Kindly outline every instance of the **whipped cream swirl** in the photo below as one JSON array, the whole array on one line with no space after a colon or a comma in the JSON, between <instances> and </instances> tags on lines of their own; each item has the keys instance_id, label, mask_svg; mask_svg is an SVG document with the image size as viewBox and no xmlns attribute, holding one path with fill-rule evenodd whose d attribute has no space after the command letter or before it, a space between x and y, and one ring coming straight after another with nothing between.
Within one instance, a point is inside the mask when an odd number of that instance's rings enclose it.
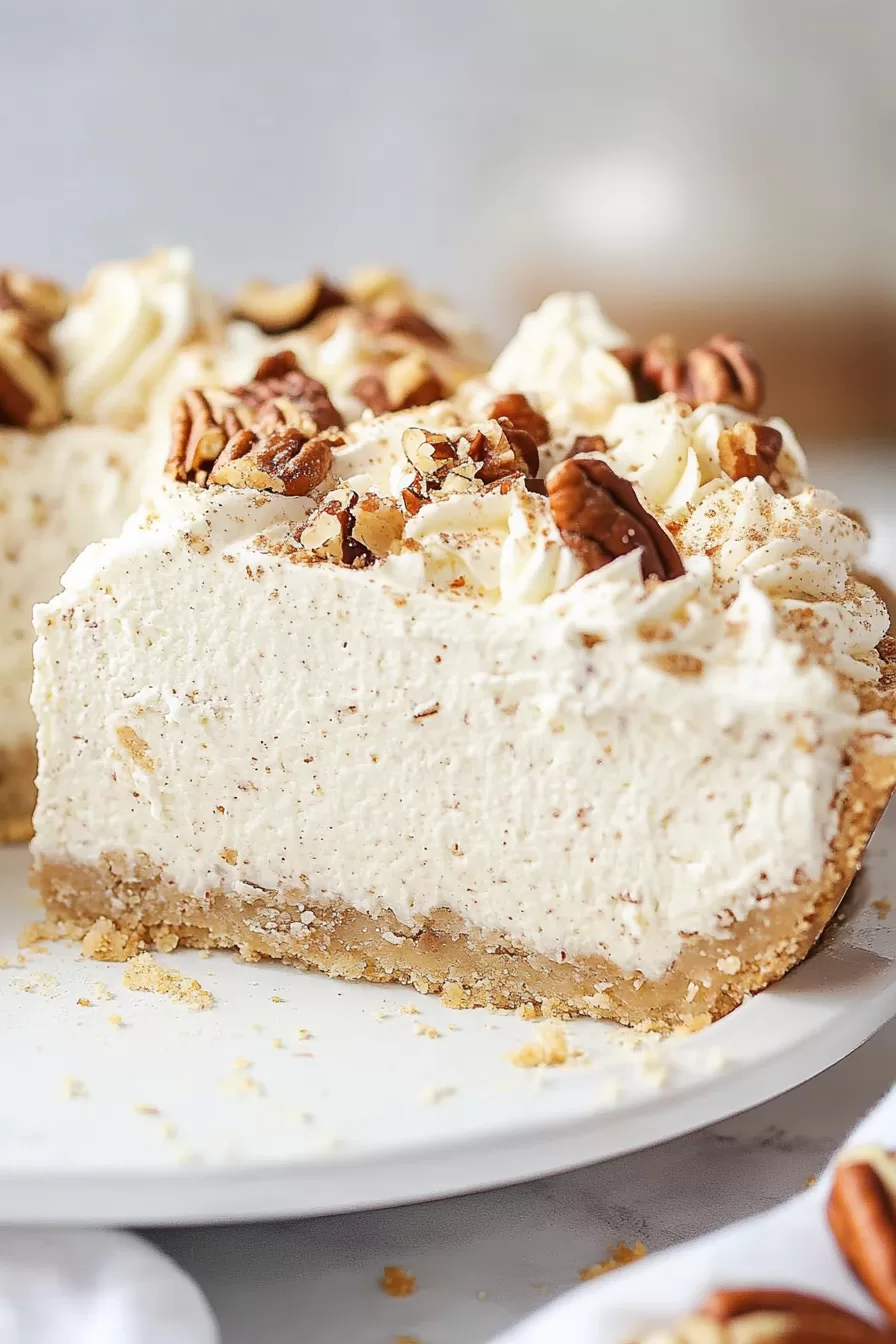
<instances>
[{"instance_id":1,"label":"whipped cream swirl","mask_svg":"<svg viewBox=\"0 0 896 1344\"><path fill-rule=\"evenodd\" d=\"M529 493L517 480L504 491L476 489L450 494L424 506L406 525L401 552L384 560L381 570L384 580L407 591L432 587L466 598L508 605L536 604L569 587L583 574L581 564L562 541L544 497Z\"/></svg>"},{"instance_id":2,"label":"whipped cream swirl","mask_svg":"<svg viewBox=\"0 0 896 1344\"><path fill-rule=\"evenodd\" d=\"M618 473L637 483L652 510L675 518L686 513L729 478L723 477L718 450L719 434L748 418L744 413L729 405L705 404L693 410L669 394L653 401L618 406L602 433L609 447L607 459ZM782 433L783 443L777 466L789 493L795 493L805 487L807 468L805 456L789 424L777 418L764 422Z\"/></svg>"},{"instance_id":3,"label":"whipped cream swirl","mask_svg":"<svg viewBox=\"0 0 896 1344\"><path fill-rule=\"evenodd\" d=\"M685 556L709 556L715 588L726 603L737 597L747 579L770 598L787 624L799 633L808 633L829 648L836 669L856 679L869 681L878 675L875 649L889 626L886 607L870 589L850 578L850 571L861 558L867 539L863 528L842 512L834 495L808 488L791 498L781 496L761 477L754 480L740 480L714 492L699 504L676 535L676 544Z\"/></svg>"},{"instance_id":4,"label":"whipped cream swirl","mask_svg":"<svg viewBox=\"0 0 896 1344\"><path fill-rule=\"evenodd\" d=\"M635 400L634 388L628 372L610 351L630 343L626 334L608 321L591 293L556 293L547 298L537 310L524 317L517 332L494 363L485 381L491 392L516 391L525 393L546 415L557 438L600 431L618 404Z\"/></svg>"},{"instance_id":5,"label":"whipped cream swirl","mask_svg":"<svg viewBox=\"0 0 896 1344\"><path fill-rule=\"evenodd\" d=\"M73 301L65 317L54 328L53 339L62 371L67 412L78 421L134 428L145 419L151 397L168 372L179 350L196 335L203 323L214 319L214 301L201 291L195 279L191 254L184 248L159 251L139 261L106 264L93 271L83 293Z\"/></svg>"}]
</instances>

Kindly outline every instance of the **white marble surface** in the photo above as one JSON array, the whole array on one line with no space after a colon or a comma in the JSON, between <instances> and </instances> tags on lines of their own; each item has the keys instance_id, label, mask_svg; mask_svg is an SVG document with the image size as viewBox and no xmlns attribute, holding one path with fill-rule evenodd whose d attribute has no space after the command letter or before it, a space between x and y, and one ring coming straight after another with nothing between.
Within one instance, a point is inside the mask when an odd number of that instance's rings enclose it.
<instances>
[{"instance_id":1,"label":"white marble surface","mask_svg":"<svg viewBox=\"0 0 896 1344\"><path fill-rule=\"evenodd\" d=\"M764 1209L799 1191L824 1164L845 1133L892 1084L896 1057L896 1020L841 1064L787 1095L736 1118L662 1146L576 1172L507 1189L406 1208L277 1224L161 1231L152 1238L200 1283L219 1319L223 1344L387 1344L405 1334L428 1344L480 1344L577 1282L579 1269L605 1257L609 1244L641 1239L652 1253ZM418 1277L418 1293L403 1300L381 1294L376 1283L385 1263L402 1265Z\"/></svg>"}]
</instances>

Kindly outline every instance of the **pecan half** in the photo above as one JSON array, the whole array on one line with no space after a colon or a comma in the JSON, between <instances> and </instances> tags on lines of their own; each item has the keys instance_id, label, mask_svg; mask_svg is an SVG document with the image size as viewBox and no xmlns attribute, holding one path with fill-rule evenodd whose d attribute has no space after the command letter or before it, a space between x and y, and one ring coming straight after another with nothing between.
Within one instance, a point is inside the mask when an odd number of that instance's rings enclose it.
<instances>
[{"instance_id":1,"label":"pecan half","mask_svg":"<svg viewBox=\"0 0 896 1344\"><path fill-rule=\"evenodd\" d=\"M294 284L278 286L263 280L250 281L238 291L233 308L234 316L250 321L268 334L275 335L298 329L308 324L321 313L330 309L345 306L348 301L344 293L320 274L315 274L308 279Z\"/></svg>"},{"instance_id":2,"label":"pecan half","mask_svg":"<svg viewBox=\"0 0 896 1344\"><path fill-rule=\"evenodd\" d=\"M401 274L380 266L364 266L356 269L349 275L345 288L349 301L356 305L368 305L379 299L404 300L409 296L409 286L407 280Z\"/></svg>"},{"instance_id":3,"label":"pecan half","mask_svg":"<svg viewBox=\"0 0 896 1344\"><path fill-rule=\"evenodd\" d=\"M762 370L750 347L735 338L722 334L715 334L703 345L690 351L686 359L686 373L683 386L677 390L684 400L694 405L710 402L726 403L748 411L758 411L764 398L765 388Z\"/></svg>"},{"instance_id":4,"label":"pecan half","mask_svg":"<svg viewBox=\"0 0 896 1344\"><path fill-rule=\"evenodd\" d=\"M30 322L39 326L48 327L58 321L64 316L68 306L68 295L65 289L53 281L14 269L0 270L0 310L16 310Z\"/></svg>"},{"instance_id":5,"label":"pecan half","mask_svg":"<svg viewBox=\"0 0 896 1344\"><path fill-rule=\"evenodd\" d=\"M896 1184L896 1157L880 1149L844 1156L837 1165L827 1208L828 1221L840 1248L856 1276L892 1321L896 1322Z\"/></svg>"},{"instance_id":6,"label":"pecan half","mask_svg":"<svg viewBox=\"0 0 896 1344\"><path fill-rule=\"evenodd\" d=\"M328 474L332 460L330 441L325 433L310 439L293 426L262 433L249 429L242 429L230 439L209 473L208 484L260 490L292 496L305 496L322 483Z\"/></svg>"},{"instance_id":7,"label":"pecan half","mask_svg":"<svg viewBox=\"0 0 896 1344\"><path fill-rule=\"evenodd\" d=\"M684 574L684 566L673 542L657 520L643 507L632 485L620 477L602 460L584 457L568 459L554 467L547 476L546 483L552 514L564 541L577 556L587 572L599 569L618 557L640 548L642 576L668 580Z\"/></svg>"},{"instance_id":8,"label":"pecan half","mask_svg":"<svg viewBox=\"0 0 896 1344\"><path fill-rule=\"evenodd\" d=\"M411 353L359 376L352 388L353 394L376 415L427 405L444 398L447 394L446 386L426 359L418 353Z\"/></svg>"},{"instance_id":9,"label":"pecan half","mask_svg":"<svg viewBox=\"0 0 896 1344\"><path fill-rule=\"evenodd\" d=\"M693 406L709 403L725 403L750 412L758 411L765 394L764 376L754 353L744 342L723 334L715 335L683 356L674 338L666 334L653 338L643 349L627 347L612 351L631 375L638 401L651 400L665 393L672 393Z\"/></svg>"},{"instance_id":10,"label":"pecan half","mask_svg":"<svg viewBox=\"0 0 896 1344\"><path fill-rule=\"evenodd\" d=\"M791 1290L768 1288L720 1290L710 1296L699 1309L698 1316L728 1327L740 1321L744 1325L754 1317L758 1332L744 1332L744 1338L786 1340L790 1344L863 1344L888 1338L889 1334L827 1299ZM740 1332L732 1331L733 1340L738 1339Z\"/></svg>"},{"instance_id":11,"label":"pecan half","mask_svg":"<svg viewBox=\"0 0 896 1344\"><path fill-rule=\"evenodd\" d=\"M777 429L760 423L740 422L731 429L721 431L718 440L719 463L723 471L733 480L762 478L771 482L777 475L777 461L783 446L783 436Z\"/></svg>"},{"instance_id":12,"label":"pecan half","mask_svg":"<svg viewBox=\"0 0 896 1344\"><path fill-rule=\"evenodd\" d=\"M303 548L319 556L353 568L365 567L393 551L403 535L404 515L394 502L372 494L359 495L346 487L333 492L333 497L326 500L297 535Z\"/></svg>"},{"instance_id":13,"label":"pecan half","mask_svg":"<svg viewBox=\"0 0 896 1344\"><path fill-rule=\"evenodd\" d=\"M283 411L285 402L291 402L295 412L307 412L311 433L333 427L342 428L344 423L342 417L331 401L323 384L304 373L293 351L285 350L265 358L259 365L252 382L233 390L233 395L258 412L256 420L261 425L289 423ZM278 403L272 412L270 406L272 402Z\"/></svg>"},{"instance_id":14,"label":"pecan half","mask_svg":"<svg viewBox=\"0 0 896 1344\"><path fill-rule=\"evenodd\" d=\"M244 428L251 416L249 408L231 399L212 401L214 394L192 389L184 393L173 408L171 445L166 470L177 480L205 485L210 469L224 449L229 439Z\"/></svg>"},{"instance_id":15,"label":"pecan half","mask_svg":"<svg viewBox=\"0 0 896 1344\"><path fill-rule=\"evenodd\" d=\"M396 334L420 344L446 349L451 343L447 337L418 310L405 302L378 309L374 308L366 314L366 325L374 335L385 336Z\"/></svg>"},{"instance_id":16,"label":"pecan half","mask_svg":"<svg viewBox=\"0 0 896 1344\"><path fill-rule=\"evenodd\" d=\"M490 419L508 420L515 429L525 431L537 447L547 443L551 436L550 426L546 418L534 408L522 393L505 393L494 402L488 414Z\"/></svg>"},{"instance_id":17,"label":"pecan half","mask_svg":"<svg viewBox=\"0 0 896 1344\"><path fill-rule=\"evenodd\" d=\"M0 425L9 425L33 431L48 429L61 421L63 413L62 389L54 369L46 330L31 322L19 311L11 307L0 311Z\"/></svg>"}]
</instances>

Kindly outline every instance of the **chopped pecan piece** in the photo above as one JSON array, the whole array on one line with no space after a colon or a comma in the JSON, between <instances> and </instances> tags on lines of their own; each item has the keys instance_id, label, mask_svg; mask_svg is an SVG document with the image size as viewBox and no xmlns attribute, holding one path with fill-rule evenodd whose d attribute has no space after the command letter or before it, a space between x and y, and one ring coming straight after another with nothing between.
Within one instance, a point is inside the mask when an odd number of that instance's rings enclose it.
<instances>
[{"instance_id":1,"label":"chopped pecan piece","mask_svg":"<svg viewBox=\"0 0 896 1344\"><path fill-rule=\"evenodd\" d=\"M305 374L292 351L284 350L268 357L259 364L253 380L245 386L234 389L233 395L257 412L256 420L261 426L289 423L284 411L285 402L291 402L294 412L306 412L308 417L308 426L312 432L334 427L341 428L344 422L339 412L333 405L323 384ZM277 403L272 412L269 404L273 402Z\"/></svg>"},{"instance_id":2,"label":"chopped pecan piece","mask_svg":"<svg viewBox=\"0 0 896 1344\"><path fill-rule=\"evenodd\" d=\"M444 398L447 394L446 387L427 360L417 353L410 353L358 377L352 389L353 394L376 415L426 405Z\"/></svg>"},{"instance_id":3,"label":"chopped pecan piece","mask_svg":"<svg viewBox=\"0 0 896 1344\"><path fill-rule=\"evenodd\" d=\"M620 556L640 548L642 576L668 580L684 574L683 563L671 539L659 523L642 505L632 485L620 477L602 460L584 457L568 459L553 468L546 481L551 510L564 541L577 556L588 572L601 568Z\"/></svg>"},{"instance_id":4,"label":"chopped pecan piece","mask_svg":"<svg viewBox=\"0 0 896 1344\"><path fill-rule=\"evenodd\" d=\"M451 343L447 337L418 310L406 303L398 303L379 310L375 308L366 314L366 322L369 330L376 335L383 336L394 334L400 335L420 344L447 349Z\"/></svg>"},{"instance_id":5,"label":"chopped pecan piece","mask_svg":"<svg viewBox=\"0 0 896 1344\"><path fill-rule=\"evenodd\" d=\"M762 478L771 482L777 475L777 461L783 446L783 437L777 429L760 423L740 422L731 429L721 431L718 440L719 463L723 471L733 480Z\"/></svg>"},{"instance_id":6,"label":"chopped pecan piece","mask_svg":"<svg viewBox=\"0 0 896 1344\"><path fill-rule=\"evenodd\" d=\"M489 412L489 418L499 420L506 419L517 429L526 432L537 447L547 443L551 436L549 424L546 418L534 408L522 393L507 393L496 399Z\"/></svg>"},{"instance_id":7,"label":"chopped pecan piece","mask_svg":"<svg viewBox=\"0 0 896 1344\"><path fill-rule=\"evenodd\" d=\"M592 453L605 453L609 450L606 441L602 435L596 434L576 436L569 457Z\"/></svg>"},{"instance_id":8,"label":"chopped pecan piece","mask_svg":"<svg viewBox=\"0 0 896 1344\"><path fill-rule=\"evenodd\" d=\"M404 526L404 514L392 501L372 494L359 495L347 487L333 492L301 530L298 538L303 548L317 555L354 568L367 566L390 553L401 539Z\"/></svg>"},{"instance_id":9,"label":"chopped pecan piece","mask_svg":"<svg viewBox=\"0 0 896 1344\"><path fill-rule=\"evenodd\" d=\"M760 365L749 346L735 338L717 333L702 345L694 348L684 357L671 335L657 336L642 349L626 347L612 351L631 375L638 401L651 400L664 393L673 393L681 400L695 406L708 403L725 403L753 413L758 410L764 397L764 379Z\"/></svg>"},{"instance_id":10,"label":"chopped pecan piece","mask_svg":"<svg viewBox=\"0 0 896 1344\"><path fill-rule=\"evenodd\" d=\"M0 425L10 425L34 431L47 429L60 422L63 413L62 390L54 369L46 329L32 322L15 308L0 310Z\"/></svg>"},{"instance_id":11,"label":"chopped pecan piece","mask_svg":"<svg viewBox=\"0 0 896 1344\"><path fill-rule=\"evenodd\" d=\"M827 1208L828 1221L842 1253L859 1280L892 1321L896 1323L896 1183L896 1157L882 1149L847 1153L837 1165Z\"/></svg>"},{"instance_id":12,"label":"chopped pecan piece","mask_svg":"<svg viewBox=\"0 0 896 1344\"><path fill-rule=\"evenodd\" d=\"M522 477L534 493L539 492L535 474L538 469L538 451L527 432L515 429L507 420L490 420L466 430L455 439L414 427L403 432L402 443L406 457L416 473L414 479L402 492L406 510L413 515L438 491L452 487L470 489L474 479L487 488L514 477Z\"/></svg>"},{"instance_id":13,"label":"chopped pecan piece","mask_svg":"<svg viewBox=\"0 0 896 1344\"><path fill-rule=\"evenodd\" d=\"M325 310L346 306L347 299L344 293L319 273L306 280L288 285L278 286L262 280L250 281L240 289L236 297L233 311L235 316L250 321L268 334L277 335L304 327Z\"/></svg>"},{"instance_id":14,"label":"chopped pecan piece","mask_svg":"<svg viewBox=\"0 0 896 1344\"><path fill-rule=\"evenodd\" d=\"M305 496L322 483L328 474L332 460L331 444L326 433L309 439L298 429L286 426L261 433L251 429L243 429L231 438L209 472L208 484L247 488L294 496Z\"/></svg>"},{"instance_id":15,"label":"chopped pecan piece","mask_svg":"<svg viewBox=\"0 0 896 1344\"><path fill-rule=\"evenodd\" d=\"M487 485L505 477L522 474L527 477L536 477L539 467L538 449L528 431L514 426L508 419L486 421L468 441L467 455L473 460L481 463L476 476Z\"/></svg>"}]
</instances>

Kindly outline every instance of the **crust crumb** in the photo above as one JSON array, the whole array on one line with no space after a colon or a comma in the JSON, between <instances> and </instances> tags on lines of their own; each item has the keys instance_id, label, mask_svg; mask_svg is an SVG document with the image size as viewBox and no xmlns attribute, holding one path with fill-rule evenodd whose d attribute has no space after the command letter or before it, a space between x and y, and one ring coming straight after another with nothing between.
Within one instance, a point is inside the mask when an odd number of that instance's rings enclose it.
<instances>
[{"instance_id":1,"label":"crust crumb","mask_svg":"<svg viewBox=\"0 0 896 1344\"><path fill-rule=\"evenodd\" d=\"M468 1006L469 994L458 982L450 982L445 985L440 997L440 1001L444 1006L455 1009L460 1009Z\"/></svg>"},{"instance_id":2,"label":"crust crumb","mask_svg":"<svg viewBox=\"0 0 896 1344\"><path fill-rule=\"evenodd\" d=\"M160 966L148 952L142 952L128 962L123 974L122 985L129 990L151 992L170 996L198 1010L209 1008L215 1003L214 996L196 980Z\"/></svg>"},{"instance_id":3,"label":"crust crumb","mask_svg":"<svg viewBox=\"0 0 896 1344\"><path fill-rule=\"evenodd\" d=\"M394 1297L404 1297L412 1295L416 1290L417 1285L415 1276L398 1266L386 1265L379 1281L379 1287L385 1294Z\"/></svg>"},{"instance_id":4,"label":"crust crumb","mask_svg":"<svg viewBox=\"0 0 896 1344\"><path fill-rule=\"evenodd\" d=\"M584 1268L579 1271L579 1280L586 1281L593 1279L643 1258L647 1252L643 1242L637 1241L632 1247L623 1241L619 1241L616 1245L608 1248L609 1254L607 1259Z\"/></svg>"},{"instance_id":5,"label":"crust crumb","mask_svg":"<svg viewBox=\"0 0 896 1344\"><path fill-rule=\"evenodd\" d=\"M565 1030L559 1025L548 1023L538 1028L534 1039L510 1053L507 1057L512 1064L520 1068L531 1068L563 1065L575 1058L580 1058L584 1052L570 1046Z\"/></svg>"},{"instance_id":6,"label":"crust crumb","mask_svg":"<svg viewBox=\"0 0 896 1344\"><path fill-rule=\"evenodd\" d=\"M128 934L117 928L106 916L100 916L83 936L82 947L82 954L91 959L110 962L124 962L135 956L142 950L142 940L132 933Z\"/></svg>"}]
</instances>

